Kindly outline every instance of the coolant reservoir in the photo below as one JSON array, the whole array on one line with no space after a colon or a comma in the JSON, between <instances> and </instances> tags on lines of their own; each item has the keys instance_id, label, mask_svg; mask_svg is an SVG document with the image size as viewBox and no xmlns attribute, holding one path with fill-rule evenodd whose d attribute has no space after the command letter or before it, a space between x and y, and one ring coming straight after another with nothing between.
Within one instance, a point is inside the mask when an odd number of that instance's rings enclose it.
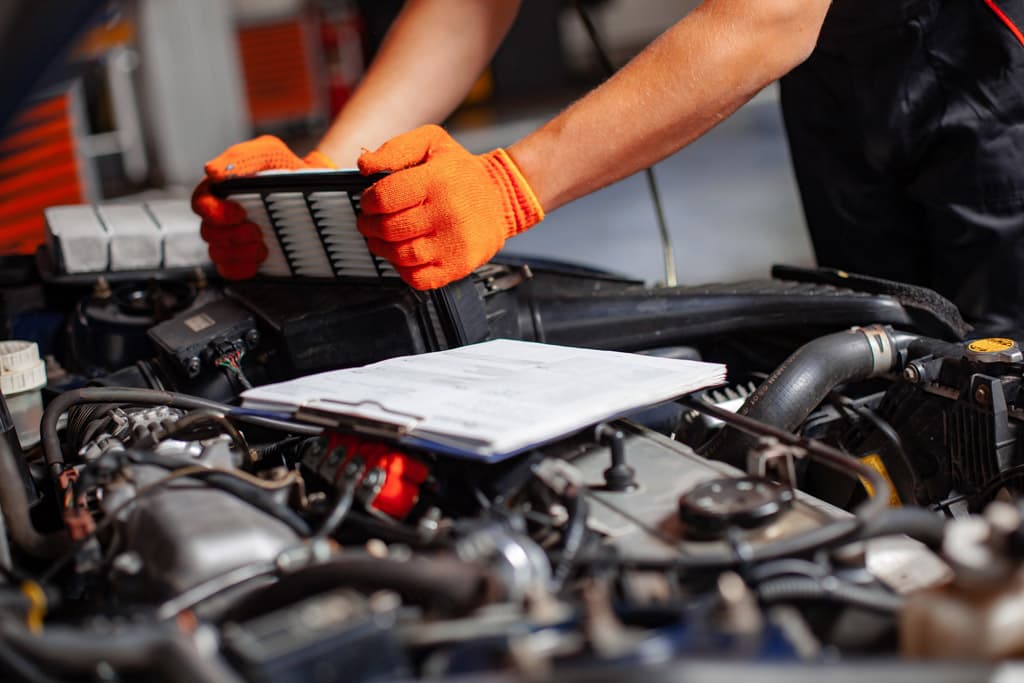
<instances>
[{"instance_id":1,"label":"coolant reservoir","mask_svg":"<svg viewBox=\"0 0 1024 683\"><path fill-rule=\"evenodd\" d=\"M14 422L20 443L23 448L28 448L38 443L40 439L39 427L43 410L41 391L47 380L44 361L40 358L37 343L22 341L2 341L0 345L0 387Z\"/></svg>"}]
</instances>

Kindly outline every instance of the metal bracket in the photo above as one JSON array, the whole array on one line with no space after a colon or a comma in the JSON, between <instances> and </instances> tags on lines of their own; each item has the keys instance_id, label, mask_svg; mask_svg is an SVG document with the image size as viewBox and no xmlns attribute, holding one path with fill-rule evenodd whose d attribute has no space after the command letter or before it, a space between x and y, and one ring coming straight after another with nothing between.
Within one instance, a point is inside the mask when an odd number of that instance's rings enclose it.
<instances>
[{"instance_id":1,"label":"metal bracket","mask_svg":"<svg viewBox=\"0 0 1024 683\"><path fill-rule=\"evenodd\" d=\"M807 456L807 451L801 447L784 444L774 437L761 437L757 446L748 452L747 465L747 471L749 475L776 481L792 489L797 488L797 480L795 462Z\"/></svg>"}]
</instances>

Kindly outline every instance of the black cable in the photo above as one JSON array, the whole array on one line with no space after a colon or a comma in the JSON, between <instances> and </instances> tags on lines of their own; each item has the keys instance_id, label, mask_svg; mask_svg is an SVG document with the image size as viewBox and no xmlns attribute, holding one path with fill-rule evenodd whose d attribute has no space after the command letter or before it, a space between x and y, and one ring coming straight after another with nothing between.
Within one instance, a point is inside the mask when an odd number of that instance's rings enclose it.
<instances>
[{"instance_id":1,"label":"black cable","mask_svg":"<svg viewBox=\"0 0 1024 683\"><path fill-rule=\"evenodd\" d=\"M950 514L950 506L965 500L972 509L977 502L985 500L992 495L1002 486L1019 477L1024 476L1024 464L1012 466L994 476L983 484L975 491L971 493L962 493L948 497L932 505L932 509Z\"/></svg>"},{"instance_id":2,"label":"black cable","mask_svg":"<svg viewBox=\"0 0 1024 683\"><path fill-rule=\"evenodd\" d=\"M275 499L266 489L249 482L232 472L210 468L199 468L188 477L199 479L213 487L231 494L285 524L301 537L309 537L312 533L309 524L294 510ZM177 456L155 452L125 451L126 455L132 463L139 465L154 465L171 471L180 470L195 464L193 460Z\"/></svg>"},{"instance_id":3,"label":"black cable","mask_svg":"<svg viewBox=\"0 0 1024 683\"><path fill-rule=\"evenodd\" d=\"M871 538L894 535L905 535L921 542L933 549L941 548L949 518L925 508L907 506L899 508L889 508L878 517L862 527L856 536L857 540L865 540Z\"/></svg>"},{"instance_id":4,"label":"black cable","mask_svg":"<svg viewBox=\"0 0 1024 683\"><path fill-rule=\"evenodd\" d=\"M909 484L910 502L918 503L916 494L919 486L919 481L916 470L904 447L903 440L893 426L869 407L858 404L848 397L836 394L837 398L841 405L849 409L872 425L892 447L895 454L900 460L910 480Z\"/></svg>"},{"instance_id":5,"label":"black cable","mask_svg":"<svg viewBox=\"0 0 1024 683\"><path fill-rule=\"evenodd\" d=\"M191 412L177 419L169 430L156 441L159 442L176 439L189 441L189 431L205 423L213 423L229 436L248 462L250 455L250 451L248 443L242 434L227 418L223 412L204 409L200 409Z\"/></svg>"},{"instance_id":6,"label":"black cable","mask_svg":"<svg viewBox=\"0 0 1024 683\"><path fill-rule=\"evenodd\" d=\"M569 513L563 534L563 539L560 556L554 567L553 578L555 593L560 589L571 575L576 565L576 559L586 539L587 529L588 508L586 500L580 493L573 491L570 495L567 508Z\"/></svg>"},{"instance_id":7,"label":"black cable","mask_svg":"<svg viewBox=\"0 0 1024 683\"><path fill-rule=\"evenodd\" d=\"M1016 478L1024 475L1024 464L1010 467L994 476L973 493L964 494L960 499L966 499L972 504L975 502L984 500L995 493L997 489Z\"/></svg>"},{"instance_id":8,"label":"black cable","mask_svg":"<svg viewBox=\"0 0 1024 683\"><path fill-rule=\"evenodd\" d=\"M354 478L346 478L339 491L332 507L321 523L314 534L314 538L326 538L331 536L345 520L352 507L355 497L356 486Z\"/></svg>"}]
</instances>

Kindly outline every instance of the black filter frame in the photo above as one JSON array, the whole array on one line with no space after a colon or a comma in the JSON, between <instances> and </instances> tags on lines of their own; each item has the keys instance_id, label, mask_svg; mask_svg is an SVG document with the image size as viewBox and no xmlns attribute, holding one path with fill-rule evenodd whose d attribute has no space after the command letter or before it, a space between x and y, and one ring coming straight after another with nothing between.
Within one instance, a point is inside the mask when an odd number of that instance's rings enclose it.
<instances>
[{"instance_id":1,"label":"black filter frame","mask_svg":"<svg viewBox=\"0 0 1024 683\"><path fill-rule=\"evenodd\" d=\"M325 227L320 223L312 206L311 195L328 192L346 192L357 216L360 209L359 200L363 191L388 174L365 175L351 171L315 171L272 173L228 179L211 185L211 193L221 198L244 194L259 195L294 278L299 280L346 283L380 280L397 281L397 274L386 273L387 262L370 252L377 271L377 278L358 277L339 272L330 254L330 249L325 236ZM437 289L416 293L427 298L428 316L439 327L445 340L437 345L437 349L451 348L489 339L485 313L481 309L472 276ZM334 271L334 278L298 275L294 258L282 238L282 226L276 222L269 197L279 193L301 193L305 199L311 222L316 227L318 239ZM261 276L271 280L273 276Z\"/></svg>"}]
</instances>

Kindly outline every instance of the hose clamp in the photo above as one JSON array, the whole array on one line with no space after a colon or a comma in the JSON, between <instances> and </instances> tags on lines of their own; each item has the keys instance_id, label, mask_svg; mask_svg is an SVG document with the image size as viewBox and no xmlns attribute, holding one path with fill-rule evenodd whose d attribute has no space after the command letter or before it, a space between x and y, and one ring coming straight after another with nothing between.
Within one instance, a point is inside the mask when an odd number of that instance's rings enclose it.
<instances>
[{"instance_id":1,"label":"hose clamp","mask_svg":"<svg viewBox=\"0 0 1024 683\"><path fill-rule=\"evenodd\" d=\"M871 376L876 376L884 374L890 371L895 367L897 356L888 330L883 325L870 325L872 326L854 328L864 334L867 339L869 348L872 355L872 367Z\"/></svg>"}]
</instances>

